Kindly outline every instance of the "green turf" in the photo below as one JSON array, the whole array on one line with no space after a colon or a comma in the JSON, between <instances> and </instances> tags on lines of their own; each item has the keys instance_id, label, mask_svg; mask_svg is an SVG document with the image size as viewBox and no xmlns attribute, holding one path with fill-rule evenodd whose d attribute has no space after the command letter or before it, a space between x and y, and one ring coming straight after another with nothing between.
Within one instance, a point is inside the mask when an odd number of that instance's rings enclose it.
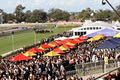
<instances>
[{"instance_id":1,"label":"green turf","mask_svg":"<svg viewBox=\"0 0 120 80\"><path fill-rule=\"evenodd\" d=\"M21 47L25 47L26 46L34 43L35 41L34 34L35 36L34 31L27 31L23 32L15 33L14 37L14 41L15 49L17 49ZM3 36L5 37L0 37L0 54L3 54L12 50L13 50L12 47L12 36ZM47 33L41 34L43 33L39 34L36 34L37 38L37 41L40 41L42 39L50 36L53 35L64 32L65 31L71 29L69 28L55 28L50 30L53 30L53 33Z\"/></svg>"}]
</instances>

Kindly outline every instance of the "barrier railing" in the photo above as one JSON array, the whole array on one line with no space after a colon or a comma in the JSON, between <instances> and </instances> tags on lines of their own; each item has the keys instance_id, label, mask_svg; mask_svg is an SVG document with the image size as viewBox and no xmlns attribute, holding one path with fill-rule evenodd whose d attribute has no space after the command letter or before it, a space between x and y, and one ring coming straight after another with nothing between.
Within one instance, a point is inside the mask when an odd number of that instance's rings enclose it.
<instances>
[{"instance_id":1,"label":"barrier railing","mask_svg":"<svg viewBox=\"0 0 120 80\"><path fill-rule=\"evenodd\" d=\"M108 72L116 68L120 67L120 60L110 60L109 59L108 64L104 64L104 63L103 59L102 61L97 62L93 62L78 64L76 64L75 67L76 70L68 71L66 72L66 76L71 76L77 74L75 75L84 76L98 73L103 73Z\"/></svg>"}]
</instances>

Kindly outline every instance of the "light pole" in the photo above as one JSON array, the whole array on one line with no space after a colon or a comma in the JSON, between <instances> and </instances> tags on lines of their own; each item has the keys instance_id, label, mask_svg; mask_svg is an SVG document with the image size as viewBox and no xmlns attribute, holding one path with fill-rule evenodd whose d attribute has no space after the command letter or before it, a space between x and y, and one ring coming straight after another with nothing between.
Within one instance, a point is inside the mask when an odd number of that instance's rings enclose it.
<instances>
[{"instance_id":1,"label":"light pole","mask_svg":"<svg viewBox=\"0 0 120 80\"><path fill-rule=\"evenodd\" d=\"M2 24L3 18L2 12L0 12L0 24Z\"/></svg>"},{"instance_id":2,"label":"light pole","mask_svg":"<svg viewBox=\"0 0 120 80\"><path fill-rule=\"evenodd\" d=\"M36 28L34 28L34 41L35 45L37 41L36 31Z\"/></svg>"},{"instance_id":3,"label":"light pole","mask_svg":"<svg viewBox=\"0 0 120 80\"><path fill-rule=\"evenodd\" d=\"M12 31L12 46L14 52L14 31Z\"/></svg>"},{"instance_id":4,"label":"light pole","mask_svg":"<svg viewBox=\"0 0 120 80\"><path fill-rule=\"evenodd\" d=\"M105 5L106 3L106 1L109 5L115 12L118 16L120 19L120 15L119 14L111 4L108 0L102 0L102 4Z\"/></svg>"}]
</instances>

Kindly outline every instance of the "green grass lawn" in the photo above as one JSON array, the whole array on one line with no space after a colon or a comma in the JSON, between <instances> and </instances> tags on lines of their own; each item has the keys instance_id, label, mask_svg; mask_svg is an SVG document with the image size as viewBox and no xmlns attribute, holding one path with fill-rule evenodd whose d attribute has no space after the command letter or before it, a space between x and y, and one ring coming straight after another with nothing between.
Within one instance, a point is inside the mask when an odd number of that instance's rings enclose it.
<instances>
[{"instance_id":1,"label":"green grass lawn","mask_svg":"<svg viewBox=\"0 0 120 80\"><path fill-rule=\"evenodd\" d=\"M34 43L35 42L34 38L35 36L33 35L35 35L34 31L30 30L32 31L27 31L23 32L15 33L14 38L14 43L15 49L16 49L29 45ZM4 54L5 53L13 50L12 47L12 36L3 36L5 37L0 37L0 54ZM72 28L54 28L50 30L53 30L53 33L47 33L41 34L43 33L37 34L36 33L37 39L37 41L40 41L42 39L50 36L53 35L64 32L65 31L70 29Z\"/></svg>"}]
</instances>

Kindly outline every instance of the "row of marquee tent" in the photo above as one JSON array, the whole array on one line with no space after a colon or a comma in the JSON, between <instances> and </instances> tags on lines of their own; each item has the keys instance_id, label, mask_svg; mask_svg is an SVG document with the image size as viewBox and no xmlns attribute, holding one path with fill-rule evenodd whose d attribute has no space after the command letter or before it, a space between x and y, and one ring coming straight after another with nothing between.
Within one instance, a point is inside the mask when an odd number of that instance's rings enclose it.
<instances>
[{"instance_id":1,"label":"row of marquee tent","mask_svg":"<svg viewBox=\"0 0 120 80\"><path fill-rule=\"evenodd\" d=\"M104 36L111 36L116 37L110 40L107 40L104 42L99 46L94 49L114 49L120 46L120 38L119 40L120 36L120 33L118 32L114 32L114 36L113 34L109 35L108 34L110 33L106 31L105 33L99 34L95 32L93 36L93 33L91 34L92 36L89 35L87 36L88 35L84 36L77 37L71 38L73 39L68 38L61 40L56 40L49 43L45 43L41 45L41 46L37 48L33 48L29 50L24 53L19 54L16 56L10 59L10 61L14 61L27 60L32 59L31 56L37 56L37 53L45 51L48 49L49 49L53 48L54 49L49 52L43 55L44 56L59 56L66 53L66 51L68 51L72 49L77 47L76 44L80 44L84 42L95 41L99 40L100 39L106 37ZM109 29L105 29L107 30L111 32ZM92 38L87 38L90 37Z\"/></svg>"},{"instance_id":2,"label":"row of marquee tent","mask_svg":"<svg viewBox=\"0 0 120 80\"><path fill-rule=\"evenodd\" d=\"M42 56L59 56L66 53L66 51L70 51L69 50L77 47L74 45L79 44L86 41L87 40L83 40L88 38L86 36L82 36L74 39L71 39L57 40L51 42L47 44L47 43L42 44L39 48L33 48L29 50L24 53L19 54L16 56L10 59L9 61L13 61L26 60L32 59L31 56L37 56L36 52L37 53L42 52L44 51L47 51L47 49L54 48L54 49L47 53Z\"/></svg>"}]
</instances>

